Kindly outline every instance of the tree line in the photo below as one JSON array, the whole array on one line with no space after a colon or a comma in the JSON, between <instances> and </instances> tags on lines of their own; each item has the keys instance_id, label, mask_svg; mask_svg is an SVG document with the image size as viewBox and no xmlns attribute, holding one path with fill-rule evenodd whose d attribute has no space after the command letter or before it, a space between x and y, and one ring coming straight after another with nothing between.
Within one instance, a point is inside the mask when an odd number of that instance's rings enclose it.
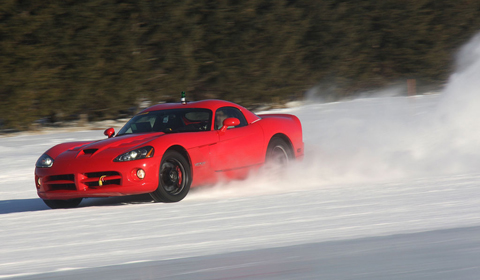
<instances>
[{"instance_id":1,"label":"tree line","mask_svg":"<svg viewBox=\"0 0 480 280\"><path fill-rule=\"evenodd\" d=\"M336 85L335 90L324 93L335 99L353 95L360 91L387 85L410 78L415 78L422 83L442 85L451 71L453 55L460 46L480 28L480 2L467 0L315 0L161 0L52 0L48 1L28 0L2 0L0 6L0 125L5 128L25 129L38 119L69 120L78 118L79 114L87 114L90 120L106 119L130 114L143 99L154 102L178 100L181 91L186 91L189 99L219 98L233 101L249 107L264 103L277 102L300 97L307 90L320 83Z\"/></svg>"}]
</instances>

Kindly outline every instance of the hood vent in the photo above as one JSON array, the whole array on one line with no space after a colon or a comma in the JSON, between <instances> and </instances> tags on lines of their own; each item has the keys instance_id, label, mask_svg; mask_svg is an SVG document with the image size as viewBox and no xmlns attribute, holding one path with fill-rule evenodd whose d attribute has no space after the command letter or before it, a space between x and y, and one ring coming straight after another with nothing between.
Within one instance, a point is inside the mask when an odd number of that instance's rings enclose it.
<instances>
[{"instance_id":1,"label":"hood vent","mask_svg":"<svg viewBox=\"0 0 480 280\"><path fill-rule=\"evenodd\" d=\"M99 149L85 149L83 150L84 154L93 154Z\"/></svg>"}]
</instances>

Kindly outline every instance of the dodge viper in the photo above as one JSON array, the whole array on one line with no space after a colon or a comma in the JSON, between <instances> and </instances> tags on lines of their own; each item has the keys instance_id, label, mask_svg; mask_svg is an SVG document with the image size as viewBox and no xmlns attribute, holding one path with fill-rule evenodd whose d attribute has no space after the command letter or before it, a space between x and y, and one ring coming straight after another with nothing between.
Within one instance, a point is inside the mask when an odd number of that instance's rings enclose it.
<instances>
[{"instance_id":1,"label":"dodge viper","mask_svg":"<svg viewBox=\"0 0 480 280\"><path fill-rule=\"evenodd\" d=\"M155 202L177 202L183 199L192 187L214 184L220 180L241 179L246 177L249 172L264 165L275 164L283 167L290 161L303 158L304 152L301 123L297 117L289 114L271 114L257 115L243 107L231 102L220 100L208 100L189 102L184 101L177 103L167 103L155 105L144 110L134 116L116 133L112 127L104 131L107 139L98 141L72 142L56 145L45 152L36 162L35 175L35 183L38 195L51 208L69 208L78 206L83 198L119 196L149 193Z\"/></svg>"}]
</instances>

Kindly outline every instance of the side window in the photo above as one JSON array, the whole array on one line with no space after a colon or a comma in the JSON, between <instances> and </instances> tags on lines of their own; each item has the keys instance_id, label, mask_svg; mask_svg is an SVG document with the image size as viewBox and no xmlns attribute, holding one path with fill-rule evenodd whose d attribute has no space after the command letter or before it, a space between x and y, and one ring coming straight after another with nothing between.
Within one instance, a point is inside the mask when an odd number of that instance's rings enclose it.
<instances>
[{"instance_id":1,"label":"side window","mask_svg":"<svg viewBox=\"0 0 480 280\"><path fill-rule=\"evenodd\" d=\"M235 118L239 119L240 123L237 127L236 125L235 128L242 127L247 125L247 122L242 112L238 109L234 107L223 107L218 109L217 110L215 116L215 129L217 130L221 128L223 124L223 121L228 118Z\"/></svg>"}]
</instances>

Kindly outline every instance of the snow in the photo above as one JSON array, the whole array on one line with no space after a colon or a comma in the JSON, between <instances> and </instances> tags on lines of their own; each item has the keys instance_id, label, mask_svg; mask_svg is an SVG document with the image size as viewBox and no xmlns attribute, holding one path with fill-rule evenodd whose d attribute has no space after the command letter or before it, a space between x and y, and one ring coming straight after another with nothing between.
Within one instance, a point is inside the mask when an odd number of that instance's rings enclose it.
<instances>
[{"instance_id":1,"label":"snow","mask_svg":"<svg viewBox=\"0 0 480 280\"><path fill-rule=\"evenodd\" d=\"M99 139L104 137L102 131L53 132L45 134L26 134L0 138L0 278L33 279L71 278L87 272L95 278L103 278L122 269L131 272L146 266L182 265L196 263L196 268L169 275L176 279L193 279L202 274L206 279L234 277L249 279L293 279L403 279L407 275L409 279L475 279L480 271L480 264L463 258L453 262L447 255L461 256L466 249L470 260L479 259L480 203L479 189L480 181L480 135L478 86L476 78L480 73L479 40L477 36L459 52L459 66L442 93L428 96L366 98L334 103L309 103L278 111L297 115L303 123L306 156L302 162L292 164L290 171L277 179L256 173L246 180L192 190L184 201L173 204L151 203L149 196L139 196L83 200L80 208L51 210L36 196L33 173L35 160L47 149L60 142ZM308 256L310 261L302 264L289 259L276 259L272 254ZM222 259L236 261L220 268L211 263L206 267L198 267L199 263ZM156 279L160 277L139 272L132 279ZM252 269L276 274L243 274ZM288 262L294 272L283 271L281 267ZM258 254L270 257L264 262L258 258ZM324 261L329 261L333 266L324 267ZM318 248L329 248L328 253ZM362 269L369 273L357 274Z\"/></svg>"}]
</instances>

